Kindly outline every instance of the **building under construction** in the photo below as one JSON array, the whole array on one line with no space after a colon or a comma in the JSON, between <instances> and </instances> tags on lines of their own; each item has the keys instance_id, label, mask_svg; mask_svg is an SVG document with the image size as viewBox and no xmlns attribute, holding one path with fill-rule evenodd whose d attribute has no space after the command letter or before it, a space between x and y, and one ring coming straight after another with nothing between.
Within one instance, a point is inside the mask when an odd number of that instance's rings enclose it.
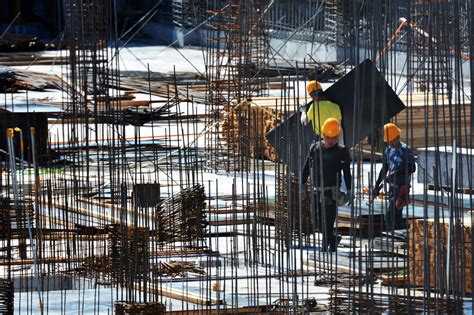
<instances>
[{"instance_id":1,"label":"building under construction","mask_svg":"<svg viewBox=\"0 0 474 315\"><path fill-rule=\"evenodd\" d=\"M205 0L124 1L102 0L24 1L14 0L0 3L0 314L270 314L409 313L470 314L474 305L472 266L474 247L471 223L474 215L474 111L471 102L474 68L474 0L385 0L381 1L301 0ZM311 101L305 86L312 80L320 81L328 98L337 102L342 110L345 144L349 148L352 182L340 186L341 193L352 190L353 201L337 206L335 232L342 237L335 251L324 250L310 181L301 191L301 169L310 141L299 121L300 109ZM390 202L388 182L375 200L371 194L384 159L383 125L390 121L402 129L401 140L413 148L417 168L411 178L409 203L403 207L403 228L389 231L384 224Z\"/></svg>"}]
</instances>

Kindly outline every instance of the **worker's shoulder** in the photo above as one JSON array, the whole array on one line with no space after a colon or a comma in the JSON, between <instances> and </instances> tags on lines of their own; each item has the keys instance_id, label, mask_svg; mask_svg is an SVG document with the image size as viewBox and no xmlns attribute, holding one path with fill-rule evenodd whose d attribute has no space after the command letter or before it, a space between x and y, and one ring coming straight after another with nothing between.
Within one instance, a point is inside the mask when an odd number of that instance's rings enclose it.
<instances>
[{"instance_id":1,"label":"worker's shoulder","mask_svg":"<svg viewBox=\"0 0 474 315\"><path fill-rule=\"evenodd\" d=\"M310 148L310 150L316 150L321 148L322 142L320 140L316 140L312 142Z\"/></svg>"},{"instance_id":2,"label":"worker's shoulder","mask_svg":"<svg viewBox=\"0 0 474 315\"><path fill-rule=\"evenodd\" d=\"M406 143L400 141L401 147L403 150L410 149L408 150L412 150L411 146Z\"/></svg>"},{"instance_id":3,"label":"worker's shoulder","mask_svg":"<svg viewBox=\"0 0 474 315\"><path fill-rule=\"evenodd\" d=\"M320 105L331 107L339 107L339 105L338 104L333 102L329 100L321 100L319 101Z\"/></svg>"},{"instance_id":4,"label":"worker's shoulder","mask_svg":"<svg viewBox=\"0 0 474 315\"><path fill-rule=\"evenodd\" d=\"M405 143L401 142L401 144L403 155L408 157L409 158L413 158L414 152L413 154L413 150L411 146Z\"/></svg>"},{"instance_id":5,"label":"worker's shoulder","mask_svg":"<svg viewBox=\"0 0 474 315\"><path fill-rule=\"evenodd\" d=\"M321 100L320 108L324 108L325 110L326 111L330 113L330 116L339 120L343 119L342 118L342 115L340 106L337 104L331 101L327 100L323 100L322 102Z\"/></svg>"},{"instance_id":6,"label":"worker's shoulder","mask_svg":"<svg viewBox=\"0 0 474 315\"><path fill-rule=\"evenodd\" d=\"M336 145L338 149L339 150L343 152L347 152L348 154L349 150L346 146L345 146L339 143L336 144Z\"/></svg>"},{"instance_id":7,"label":"worker's shoulder","mask_svg":"<svg viewBox=\"0 0 474 315\"><path fill-rule=\"evenodd\" d=\"M412 150L411 146L403 142L400 142L400 148L403 153L413 153Z\"/></svg>"},{"instance_id":8,"label":"worker's shoulder","mask_svg":"<svg viewBox=\"0 0 474 315\"><path fill-rule=\"evenodd\" d=\"M396 154L397 151L404 153L402 154L409 153L413 153L412 150L411 146L405 143L400 141L400 146L397 148L396 149L391 147L392 146L387 146L384 151L385 154L388 155L392 154Z\"/></svg>"}]
</instances>

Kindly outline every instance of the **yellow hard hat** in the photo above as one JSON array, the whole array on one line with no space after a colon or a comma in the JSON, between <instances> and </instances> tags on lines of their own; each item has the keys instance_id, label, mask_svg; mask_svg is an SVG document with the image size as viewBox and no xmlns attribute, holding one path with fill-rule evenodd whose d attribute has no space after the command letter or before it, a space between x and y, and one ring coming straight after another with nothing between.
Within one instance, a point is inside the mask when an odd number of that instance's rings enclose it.
<instances>
[{"instance_id":1,"label":"yellow hard hat","mask_svg":"<svg viewBox=\"0 0 474 315\"><path fill-rule=\"evenodd\" d=\"M388 123L384 125L384 141L387 142L392 141L401 135L401 131L395 124L391 123Z\"/></svg>"},{"instance_id":2,"label":"yellow hard hat","mask_svg":"<svg viewBox=\"0 0 474 315\"><path fill-rule=\"evenodd\" d=\"M313 80L312 81L311 80L307 86L307 93L310 94L314 91L317 90L322 90L321 84L317 81Z\"/></svg>"},{"instance_id":3,"label":"yellow hard hat","mask_svg":"<svg viewBox=\"0 0 474 315\"><path fill-rule=\"evenodd\" d=\"M322 127L322 131L323 135L327 136L332 138L338 136L341 130L340 124L338 120L335 118L328 118L324 123Z\"/></svg>"}]
</instances>

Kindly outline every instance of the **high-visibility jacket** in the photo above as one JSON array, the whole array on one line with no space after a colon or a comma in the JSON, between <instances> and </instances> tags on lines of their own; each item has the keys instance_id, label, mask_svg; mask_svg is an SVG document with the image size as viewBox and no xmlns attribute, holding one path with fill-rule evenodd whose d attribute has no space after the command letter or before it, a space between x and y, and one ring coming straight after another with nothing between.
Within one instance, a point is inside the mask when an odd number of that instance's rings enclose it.
<instances>
[{"instance_id":1,"label":"high-visibility jacket","mask_svg":"<svg viewBox=\"0 0 474 315\"><path fill-rule=\"evenodd\" d=\"M335 118L342 121L342 116L340 108L338 105L328 100L321 100L317 102L313 102L309 109L307 113L307 118L312 124L314 131L316 135L321 136L321 133L319 129L321 125L321 129L325 121L329 118ZM318 108L318 103L319 105L319 111Z\"/></svg>"}]
</instances>

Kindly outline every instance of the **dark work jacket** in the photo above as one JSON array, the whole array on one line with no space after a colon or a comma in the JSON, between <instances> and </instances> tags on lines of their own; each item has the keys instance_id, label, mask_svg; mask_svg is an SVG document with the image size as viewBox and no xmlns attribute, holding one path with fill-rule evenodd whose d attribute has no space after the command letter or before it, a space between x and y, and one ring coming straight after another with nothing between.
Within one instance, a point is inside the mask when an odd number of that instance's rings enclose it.
<instances>
[{"instance_id":1,"label":"dark work jacket","mask_svg":"<svg viewBox=\"0 0 474 315\"><path fill-rule=\"evenodd\" d=\"M330 148L325 148L322 141L316 141L311 145L302 173L301 179L303 184L307 181L311 171L313 172L312 177L314 187L325 187L340 186L341 170L344 174L344 178L347 189L351 189L351 182L350 161L349 150L344 146L337 144ZM322 158L322 176L320 176L321 169L320 168L320 153Z\"/></svg>"},{"instance_id":2,"label":"dark work jacket","mask_svg":"<svg viewBox=\"0 0 474 315\"><path fill-rule=\"evenodd\" d=\"M384 179L390 184L401 185L409 185L411 180L411 174L416 171L416 166L412 150L407 144L400 142L400 146L396 149L389 146L385 149L383 156L383 166L379 174L376 184L376 187L380 185Z\"/></svg>"}]
</instances>

